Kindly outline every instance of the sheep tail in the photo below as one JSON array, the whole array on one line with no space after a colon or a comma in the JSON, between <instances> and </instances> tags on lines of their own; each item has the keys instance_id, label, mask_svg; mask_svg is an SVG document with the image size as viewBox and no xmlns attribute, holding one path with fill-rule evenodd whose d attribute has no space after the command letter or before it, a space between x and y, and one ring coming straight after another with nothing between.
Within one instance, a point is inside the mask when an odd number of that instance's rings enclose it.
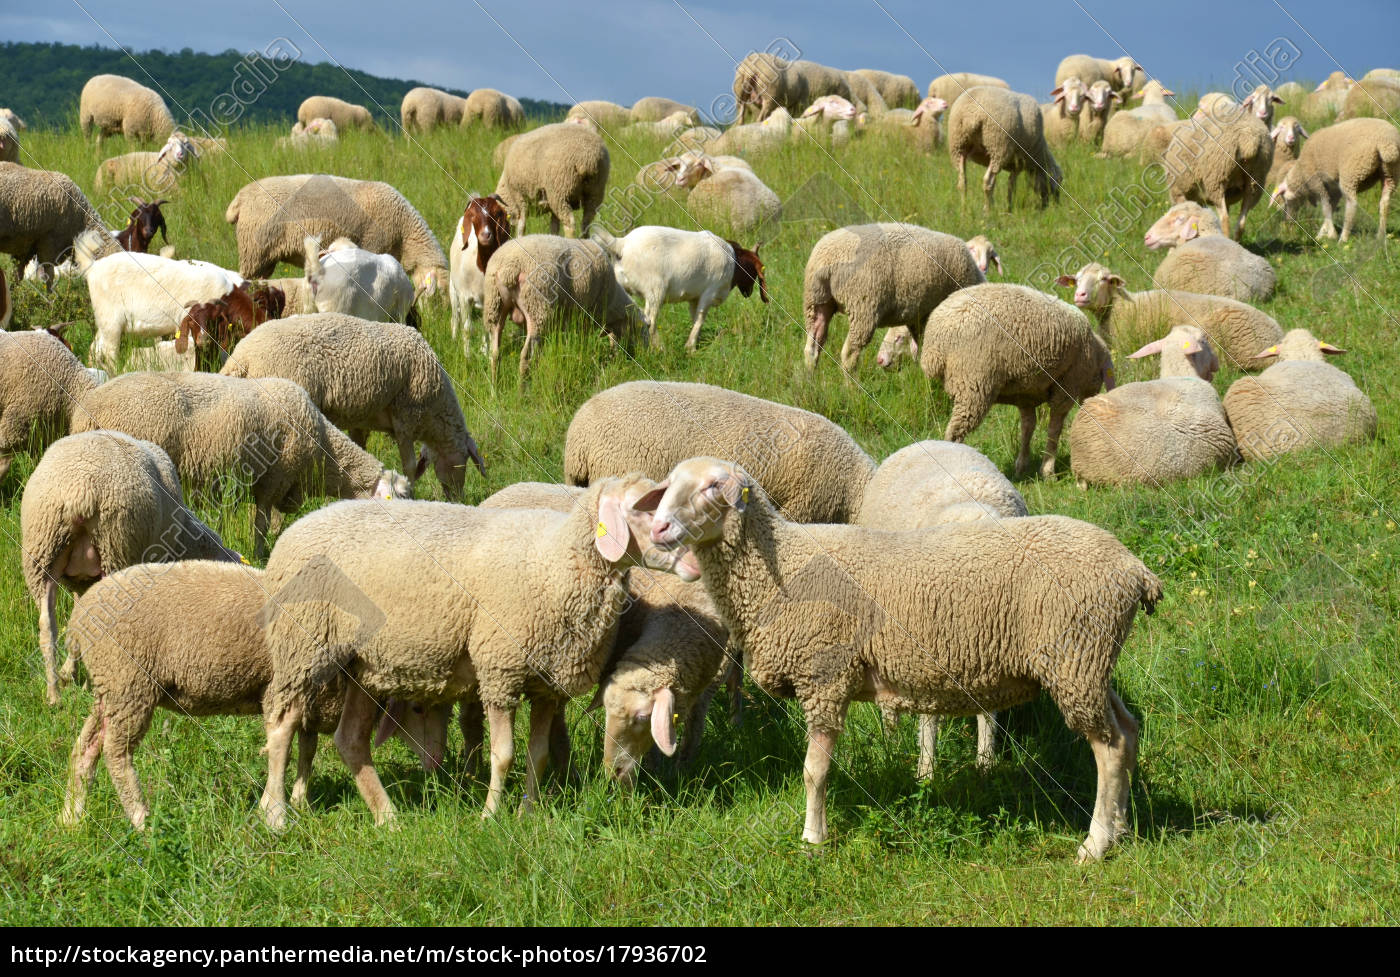
<instances>
[{"instance_id":1,"label":"sheep tail","mask_svg":"<svg viewBox=\"0 0 1400 977\"><path fill-rule=\"evenodd\" d=\"M1378 147L1378 153L1382 162L1390 167L1400 161L1400 146L1393 142L1386 142Z\"/></svg>"},{"instance_id":2,"label":"sheep tail","mask_svg":"<svg viewBox=\"0 0 1400 977\"><path fill-rule=\"evenodd\" d=\"M225 217L226 222L232 224L236 224L240 218L241 196L240 192L231 202L226 210Z\"/></svg>"},{"instance_id":3,"label":"sheep tail","mask_svg":"<svg viewBox=\"0 0 1400 977\"><path fill-rule=\"evenodd\" d=\"M1161 580L1144 566L1142 570L1142 577L1143 589L1139 599L1144 612L1149 615L1154 613L1156 605L1163 597L1163 588Z\"/></svg>"}]
</instances>

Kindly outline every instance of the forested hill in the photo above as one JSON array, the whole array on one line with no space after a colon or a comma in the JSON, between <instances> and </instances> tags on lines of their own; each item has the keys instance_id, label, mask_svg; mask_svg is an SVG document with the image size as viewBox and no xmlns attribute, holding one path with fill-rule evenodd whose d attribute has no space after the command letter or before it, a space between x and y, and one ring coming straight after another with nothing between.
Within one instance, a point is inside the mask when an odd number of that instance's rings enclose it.
<instances>
[{"instance_id":1,"label":"forested hill","mask_svg":"<svg viewBox=\"0 0 1400 977\"><path fill-rule=\"evenodd\" d=\"M50 43L9 42L0 46L0 105L13 109L29 126L58 127L76 125L79 94L88 77L103 73L123 74L162 92L178 123L184 124L189 114L216 126L254 122L294 122L299 103L311 94L331 95L368 106L382 124L397 120L402 97L409 89L428 82L381 78L352 69L347 71L331 63L309 63L310 51L279 39L260 52L245 54L230 50L220 54L199 53L187 48L177 52L149 51L135 54L135 61L124 52L111 48ZM519 99L528 115L541 118L558 117L568 106L523 98ZM445 89L465 97L467 91Z\"/></svg>"}]
</instances>

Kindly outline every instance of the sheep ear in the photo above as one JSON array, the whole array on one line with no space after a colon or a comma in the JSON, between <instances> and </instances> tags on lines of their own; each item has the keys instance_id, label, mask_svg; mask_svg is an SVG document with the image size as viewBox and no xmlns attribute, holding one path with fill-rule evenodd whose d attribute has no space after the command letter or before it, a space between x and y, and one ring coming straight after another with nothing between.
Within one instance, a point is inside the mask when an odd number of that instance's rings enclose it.
<instances>
[{"instance_id":1,"label":"sheep ear","mask_svg":"<svg viewBox=\"0 0 1400 977\"><path fill-rule=\"evenodd\" d=\"M1061 287L1072 287L1077 284L1077 280L1076 276L1067 274L1059 275L1055 280L1055 284Z\"/></svg>"},{"instance_id":2,"label":"sheep ear","mask_svg":"<svg viewBox=\"0 0 1400 977\"><path fill-rule=\"evenodd\" d=\"M999 274L1004 275L1004 269L998 253L994 251L991 254L991 258L996 265Z\"/></svg>"},{"instance_id":3,"label":"sheep ear","mask_svg":"<svg viewBox=\"0 0 1400 977\"><path fill-rule=\"evenodd\" d=\"M1133 353L1129 354L1128 358L1133 359L1141 358L1158 354L1162 351L1164 340L1159 339L1144 346Z\"/></svg>"},{"instance_id":4,"label":"sheep ear","mask_svg":"<svg viewBox=\"0 0 1400 977\"><path fill-rule=\"evenodd\" d=\"M1274 126L1269 133L1270 140L1276 139L1283 130L1283 125L1280 123Z\"/></svg>"},{"instance_id":5,"label":"sheep ear","mask_svg":"<svg viewBox=\"0 0 1400 977\"><path fill-rule=\"evenodd\" d=\"M1304 127L1300 123L1297 126L1297 132L1301 137L1306 138L1311 137Z\"/></svg>"},{"instance_id":6,"label":"sheep ear","mask_svg":"<svg viewBox=\"0 0 1400 977\"><path fill-rule=\"evenodd\" d=\"M403 700L396 698L390 698L385 705L385 711L377 726L373 743L374 748L380 746L392 736L404 717L406 704Z\"/></svg>"},{"instance_id":7,"label":"sheep ear","mask_svg":"<svg viewBox=\"0 0 1400 977\"><path fill-rule=\"evenodd\" d=\"M422 478L428 467L430 460L426 452L423 452L418 459L413 476L415 481Z\"/></svg>"},{"instance_id":8,"label":"sheep ear","mask_svg":"<svg viewBox=\"0 0 1400 977\"><path fill-rule=\"evenodd\" d=\"M1188 241L1197 237L1199 232L1199 224L1197 219L1191 219L1182 233L1182 239Z\"/></svg>"},{"instance_id":9,"label":"sheep ear","mask_svg":"<svg viewBox=\"0 0 1400 977\"><path fill-rule=\"evenodd\" d=\"M1111 99L1121 104L1123 102L1123 98L1120 93L1115 91L1111 93Z\"/></svg>"},{"instance_id":10,"label":"sheep ear","mask_svg":"<svg viewBox=\"0 0 1400 977\"><path fill-rule=\"evenodd\" d=\"M1284 104L1284 99L1283 99L1275 94L1271 96L1272 102L1276 104Z\"/></svg>"},{"instance_id":11,"label":"sheep ear","mask_svg":"<svg viewBox=\"0 0 1400 977\"><path fill-rule=\"evenodd\" d=\"M657 508L669 485L669 479L658 484L655 488L638 499L632 506L634 511L645 512L654 512Z\"/></svg>"},{"instance_id":12,"label":"sheep ear","mask_svg":"<svg viewBox=\"0 0 1400 977\"><path fill-rule=\"evenodd\" d=\"M1347 352L1346 350L1325 342L1319 341L1318 347L1321 352L1328 355L1339 355Z\"/></svg>"},{"instance_id":13,"label":"sheep ear","mask_svg":"<svg viewBox=\"0 0 1400 977\"><path fill-rule=\"evenodd\" d=\"M1063 89L1063 85L1051 91L1050 95L1054 101L1060 101L1064 99Z\"/></svg>"},{"instance_id":14,"label":"sheep ear","mask_svg":"<svg viewBox=\"0 0 1400 977\"><path fill-rule=\"evenodd\" d=\"M1273 345L1254 355L1253 359L1262 359L1278 355L1278 345Z\"/></svg>"},{"instance_id":15,"label":"sheep ear","mask_svg":"<svg viewBox=\"0 0 1400 977\"><path fill-rule=\"evenodd\" d=\"M677 747L674 718L675 712L675 693L668 687L656 690L653 696L651 719L652 737L659 749L669 757L675 754Z\"/></svg>"},{"instance_id":16,"label":"sheep ear","mask_svg":"<svg viewBox=\"0 0 1400 977\"><path fill-rule=\"evenodd\" d=\"M599 500L598 522L595 533L595 546L599 554L610 563L617 563L625 556L630 543L630 533L620 500L615 490L604 491Z\"/></svg>"},{"instance_id":17,"label":"sheep ear","mask_svg":"<svg viewBox=\"0 0 1400 977\"><path fill-rule=\"evenodd\" d=\"M1123 287L1125 284L1123 277L1117 274L1110 274L1103 280L1114 287Z\"/></svg>"},{"instance_id":18,"label":"sheep ear","mask_svg":"<svg viewBox=\"0 0 1400 977\"><path fill-rule=\"evenodd\" d=\"M589 703L585 708L585 712L597 710L602 707L604 700L604 694L607 683L606 677L595 687L595 692Z\"/></svg>"}]
</instances>

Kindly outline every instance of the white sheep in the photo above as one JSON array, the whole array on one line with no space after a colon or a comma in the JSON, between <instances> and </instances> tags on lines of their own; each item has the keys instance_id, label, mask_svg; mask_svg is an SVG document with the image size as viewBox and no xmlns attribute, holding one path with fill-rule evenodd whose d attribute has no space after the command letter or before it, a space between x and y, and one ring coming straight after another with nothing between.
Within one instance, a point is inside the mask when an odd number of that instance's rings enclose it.
<instances>
[{"instance_id":1,"label":"white sheep","mask_svg":"<svg viewBox=\"0 0 1400 977\"><path fill-rule=\"evenodd\" d=\"M1084 108L1088 94L1088 87L1078 76L1070 76L1051 92L1052 102L1040 105L1043 122L1045 139L1052 147L1062 147L1078 137L1080 126L1079 116Z\"/></svg>"},{"instance_id":2,"label":"white sheep","mask_svg":"<svg viewBox=\"0 0 1400 977\"><path fill-rule=\"evenodd\" d=\"M106 188L138 189L147 196L177 193L179 177L198 159L198 151L194 143L182 132L172 134L158 152L134 152L104 160L97 169L93 185L99 190Z\"/></svg>"},{"instance_id":3,"label":"white sheep","mask_svg":"<svg viewBox=\"0 0 1400 977\"><path fill-rule=\"evenodd\" d=\"M1107 81L1099 80L1088 86L1085 105L1080 114L1078 137L1080 141L1093 144L1101 143L1108 122L1116 112L1117 107L1123 103L1123 95L1113 89Z\"/></svg>"},{"instance_id":4,"label":"white sheep","mask_svg":"<svg viewBox=\"0 0 1400 977\"><path fill-rule=\"evenodd\" d=\"M6 118L0 116L0 162L7 162L18 163L20 156L20 141L16 127Z\"/></svg>"},{"instance_id":5,"label":"white sheep","mask_svg":"<svg viewBox=\"0 0 1400 977\"><path fill-rule=\"evenodd\" d=\"M1400 129L1385 119L1360 118L1345 121L1317 130L1304 146L1296 162L1288 171L1272 195L1272 202L1283 207L1290 218L1300 203L1318 203L1324 216L1318 235L1324 238L1337 238L1333 215L1336 203L1346 201L1340 242L1349 238L1355 218L1358 194L1379 183L1381 187L1378 215L1377 239L1384 242L1389 203L1400 176Z\"/></svg>"},{"instance_id":6,"label":"white sheep","mask_svg":"<svg viewBox=\"0 0 1400 977\"><path fill-rule=\"evenodd\" d=\"M736 286L744 297L752 296L756 286L763 303L768 301L763 265L756 251L745 249L736 242L723 240L706 231L694 232L659 226L645 226L634 229L620 239L596 229L592 236L612 256L617 281L626 291L643 299L643 313L652 346L661 347L656 321L663 304L685 301L689 304L692 326L685 346L693 353L708 309L721 304Z\"/></svg>"},{"instance_id":7,"label":"white sheep","mask_svg":"<svg viewBox=\"0 0 1400 977\"><path fill-rule=\"evenodd\" d=\"M1017 173L1027 171L1044 208L1052 194L1058 200L1062 173L1045 140L1044 124L1039 105L1032 96L989 86L968 89L967 96L953 103L948 120L948 144L952 160L958 174L958 193L966 195L966 164L970 161L987 167L983 182L986 206L990 210L998 172L1008 171L1008 210L1012 209Z\"/></svg>"},{"instance_id":8,"label":"white sheep","mask_svg":"<svg viewBox=\"0 0 1400 977\"><path fill-rule=\"evenodd\" d=\"M19 267L36 258L43 267L51 267L67 257L78 237L88 229L105 229L101 219L88 199L69 177L56 171L32 169L10 162L0 162L0 253L11 254ZM116 243L111 241L109 250L117 250Z\"/></svg>"},{"instance_id":9,"label":"white sheep","mask_svg":"<svg viewBox=\"0 0 1400 977\"><path fill-rule=\"evenodd\" d=\"M1225 237L1214 211L1192 202L1184 202L1171 208L1149 228L1144 237L1144 244L1150 249L1169 248L1169 252L1153 275L1153 281L1159 288L1225 296L1247 302L1268 300L1276 287L1276 273L1268 260L1247 250L1237 242Z\"/></svg>"},{"instance_id":10,"label":"white sheep","mask_svg":"<svg viewBox=\"0 0 1400 977\"><path fill-rule=\"evenodd\" d=\"M126 77L110 74L100 74L90 78L84 85L80 95L79 112L81 129L86 138L95 127L99 144L104 136L120 132L129 140L159 140L167 138L175 128L174 120L159 93Z\"/></svg>"},{"instance_id":11,"label":"white sheep","mask_svg":"<svg viewBox=\"0 0 1400 977\"><path fill-rule=\"evenodd\" d=\"M1267 124L1252 112L1240 110L1219 119L1213 116L1195 119L1174 131L1162 157L1169 179L1168 192L1173 204L1189 201L1216 207L1223 230L1236 240L1240 239L1248 212L1260 200L1272 161L1273 146ZM1232 226L1227 206L1237 199L1240 205L1237 223ZM1263 105L1271 106L1270 100L1265 98Z\"/></svg>"},{"instance_id":12,"label":"white sheep","mask_svg":"<svg viewBox=\"0 0 1400 977\"><path fill-rule=\"evenodd\" d=\"M63 342L46 331L0 332L0 480L9 472L15 452L26 449L37 454L68 431L73 410L79 399L105 378L101 371L86 370Z\"/></svg>"},{"instance_id":13,"label":"white sheep","mask_svg":"<svg viewBox=\"0 0 1400 977\"><path fill-rule=\"evenodd\" d=\"M1063 83L1067 78L1077 76L1088 86L1100 80L1108 82L1117 93L1132 92L1137 85L1137 76L1144 71L1133 57L1125 56L1114 59L1105 59L1076 53L1065 58L1057 66L1055 81L1057 86Z\"/></svg>"},{"instance_id":14,"label":"white sheep","mask_svg":"<svg viewBox=\"0 0 1400 977\"><path fill-rule=\"evenodd\" d=\"M1290 115L1280 119L1270 131L1270 136L1273 141L1274 149L1273 159L1266 183L1270 187L1277 187L1296 160L1303 142L1309 135L1299 119Z\"/></svg>"},{"instance_id":15,"label":"white sheep","mask_svg":"<svg viewBox=\"0 0 1400 977\"><path fill-rule=\"evenodd\" d=\"M610 156L601 136L585 127L560 123L543 126L520 135L507 152L495 191L515 218L515 235L524 235L527 216L533 211L544 209L550 214L550 233L558 235L562 224L567 238L586 234L603 200L610 169ZM574 208L582 208L581 222L576 222Z\"/></svg>"},{"instance_id":16,"label":"white sheep","mask_svg":"<svg viewBox=\"0 0 1400 977\"><path fill-rule=\"evenodd\" d=\"M304 273L317 312L325 313L338 312L373 321L409 323L414 310L415 293L412 279L392 255L375 253L353 246L322 249L320 236L309 236L304 239L305 252Z\"/></svg>"},{"instance_id":17,"label":"white sheep","mask_svg":"<svg viewBox=\"0 0 1400 977\"><path fill-rule=\"evenodd\" d=\"M974 87L987 86L1009 89L1009 83L997 77L967 72L959 72L940 76L932 80L928 87L927 96L940 98L951 106L967 91Z\"/></svg>"},{"instance_id":18,"label":"white sheep","mask_svg":"<svg viewBox=\"0 0 1400 977\"><path fill-rule=\"evenodd\" d=\"M760 122L734 125L727 129L720 138L707 142L704 147L706 151L715 154L742 152L752 153L773 149L786 144L792 139L794 132L794 118L786 109L779 107Z\"/></svg>"},{"instance_id":19,"label":"white sheep","mask_svg":"<svg viewBox=\"0 0 1400 977\"><path fill-rule=\"evenodd\" d=\"M1106 121L1103 132L1102 151L1103 155L1122 156L1134 155L1139 152L1148 134L1159 126L1178 122L1176 112L1165 100L1176 94L1156 80L1148 82L1134 97L1142 97L1142 104L1134 108L1115 112Z\"/></svg>"},{"instance_id":20,"label":"white sheep","mask_svg":"<svg viewBox=\"0 0 1400 977\"><path fill-rule=\"evenodd\" d=\"M27 129L27 126L21 118L11 109L7 107L0 107L0 118L7 122L16 130L21 131Z\"/></svg>"}]
</instances>

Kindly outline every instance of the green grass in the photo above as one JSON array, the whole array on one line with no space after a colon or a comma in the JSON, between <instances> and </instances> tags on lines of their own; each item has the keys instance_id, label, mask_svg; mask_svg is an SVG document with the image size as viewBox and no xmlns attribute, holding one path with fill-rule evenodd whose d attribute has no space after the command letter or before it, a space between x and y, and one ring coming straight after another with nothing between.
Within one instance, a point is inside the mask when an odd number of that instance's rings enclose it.
<instances>
[{"instance_id":1,"label":"green grass","mask_svg":"<svg viewBox=\"0 0 1400 977\"><path fill-rule=\"evenodd\" d=\"M1396 383L1397 250L1376 245L1374 190L1364 196L1354 242L1319 248L1311 214L1296 226L1263 209L1250 219L1247 237L1277 264L1281 288L1267 311L1351 351L1342 362L1380 410L1380 437L1370 445L1301 455L1162 488L1079 491L1068 477L1019 483L1033 512L1077 516L1110 529L1163 577L1167 594L1153 617L1140 616L1116 671L1116 684L1144 727L1132 801L1136 835L1101 866L1073 866L1095 790L1092 757L1047 700L1007 712L1004 754L986 776L974 769L972 723L949 722L934 783L915 785L913 722L886 733L871 706L854 707L830 793L833 843L815 852L800 843L804 736L799 710L752 689L744 728L732 729L718 703L697 765L681 774L665 766L630 794L603 782L598 718L576 701L568 713L585 774L581 787L556 787L532 817L479 821L485 786L454 759L442 777L425 776L398 743L379 750L380 772L401 815L399 831L376 830L333 748L323 739L309 815L275 837L253 815L265 771L255 718L192 720L160 712L136 760L154 810L144 837L130 832L104 771L99 772L84 827L57 827L68 752L90 703L87 689L68 689L59 708L44 705L35 613L19 573L19 496L35 459L21 455L1 488L0 737L0 919L12 923L834 924L845 923L1394 923L1400 898L1397 686ZM1067 150L1064 199L1044 212L1029 207L983 215L979 189L961 206L947 157L915 158L898 142L871 136L840 152L795 145L757 162L758 173L786 200L804 190L812 219L787 223L763 247L772 304L732 297L711 315L696 356L684 354L685 306L668 306L661 319L666 351L613 352L586 333L548 337L524 388L507 353L499 386L450 339L446 303L427 306L424 329L456 382L468 421L490 464L490 479L468 478L469 502L520 479L558 480L564 432L574 408L598 389L636 377L701 380L820 411L846 426L874 457L943 431L949 405L914 368L885 376L866 350L855 383L844 382L830 357L813 376L802 369L801 275L811 244L831 227L863 219L907 219L962 236L989 233L1015 281L1076 245L1137 168ZM236 266L234 236L222 213L237 189L252 177L317 170L393 182L446 240L470 190L490 191L492 136L469 130L405 139L348 133L331 153L276 150L272 129L236 130L229 158L208 160L166 211L179 254ZM1167 205L1161 196L1059 272L1101 259L1142 289L1160 257L1141 248L1141 232ZM48 299L29 284L16 289L19 326L74 318L80 356L92 337L84 285L68 280ZM87 190L102 154L72 132L27 134L28 163L65 171ZM1007 471L1015 455L1016 411L998 407L969 440ZM219 499L196 507L234 546L251 552L251 504ZM613 186L623 188L660 145L612 143ZM695 226L675 202L659 198L638 214L638 222ZM1120 382L1146 378L1153 367L1119 358ZM370 447L394 463L393 445L376 435ZM827 352L839 352L845 320L838 320ZM1239 374L1227 367L1215 383L1222 393Z\"/></svg>"}]
</instances>

